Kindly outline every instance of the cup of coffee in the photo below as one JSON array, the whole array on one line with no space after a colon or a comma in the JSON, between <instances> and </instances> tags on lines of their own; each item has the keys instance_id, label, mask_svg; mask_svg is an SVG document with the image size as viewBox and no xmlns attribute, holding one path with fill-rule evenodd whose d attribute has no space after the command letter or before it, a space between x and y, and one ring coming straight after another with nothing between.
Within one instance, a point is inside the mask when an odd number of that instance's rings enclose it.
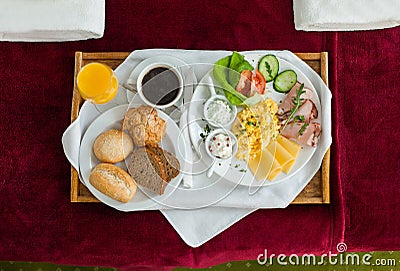
<instances>
[{"instance_id":1,"label":"cup of coffee","mask_svg":"<svg viewBox=\"0 0 400 271\"><path fill-rule=\"evenodd\" d=\"M142 100L147 104L153 107L163 109L174 105L180 98L183 92L183 78L179 70L175 67L166 63L152 63L142 70L138 76L137 81L137 91Z\"/></svg>"}]
</instances>

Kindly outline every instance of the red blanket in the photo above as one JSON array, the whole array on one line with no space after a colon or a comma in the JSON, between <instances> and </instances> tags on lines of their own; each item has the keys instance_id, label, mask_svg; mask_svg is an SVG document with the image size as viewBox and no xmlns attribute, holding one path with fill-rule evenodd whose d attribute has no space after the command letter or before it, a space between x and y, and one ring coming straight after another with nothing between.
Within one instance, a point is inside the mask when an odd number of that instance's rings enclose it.
<instances>
[{"instance_id":1,"label":"red blanket","mask_svg":"<svg viewBox=\"0 0 400 271\"><path fill-rule=\"evenodd\" d=\"M254 259L266 249L271 253L316 253L335 252L336 244L344 238L350 250L400 249L400 239L395 233L399 232L400 219L396 209L398 202L400 158L397 99L397 82L399 78L400 40L399 28L378 31L347 33L311 33L294 31L292 1L258 1L245 4L241 1L133 1L115 0L106 2L106 32L102 39L67 43L0 43L1 90L0 111L3 117L0 133L0 168L0 260L46 261L65 264L113 266L125 270L134 270L136 266L151 266L160 271L160 266L208 266L232 260ZM136 49L161 48L249 50L258 49L286 49L296 52L329 52L330 87L333 94L333 144L331 150L331 205L292 206L284 209L257 211L233 226L199 248L193 249L186 245L162 215L157 211L122 213L101 204L70 203L70 165L64 156L61 144L62 133L69 124L73 83L74 51L131 51Z\"/></svg>"},{"instance_id":2,"label":"red blanket","mask_svg":"<svg viewBox=\"0 0 400 271\"><path fill-rule=\"evenodd\" d=\"M337 124L337 138L339 169L344 197L344 206L346 217L345 239L351 249L358 250L400 250L400 215L398 206L400 202L398 194L400 190L400 123L398 119L400 111L398 99L398 82L400 78L400 27L385 30L339 34L337 66L338 71Z\"/></svg>"}]
</instances>

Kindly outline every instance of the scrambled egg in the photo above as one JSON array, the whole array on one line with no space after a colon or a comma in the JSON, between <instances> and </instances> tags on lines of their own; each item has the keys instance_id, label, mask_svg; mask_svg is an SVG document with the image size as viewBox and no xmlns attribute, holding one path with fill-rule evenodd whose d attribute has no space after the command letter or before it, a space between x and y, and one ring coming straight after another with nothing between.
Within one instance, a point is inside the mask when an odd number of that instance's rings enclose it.
<instances>
[{"instance_id":1,"label":"scrambled egg","mask_svg":"<svg viewBox=\"0 0 400 271\"><path fill-rule=\"evenodd\" d=\"M280 126L279 126L277 117L275 115L278 109L276 102L271 99L266 99L253 106L249 106L239 113L237 115L231 129L237 138L238 146L238 150L236 156L239 160L245 160L247 161L256 157L258 153L268 145L271 140L275 140L278 135Z\"/></svg>"}]
</instances>

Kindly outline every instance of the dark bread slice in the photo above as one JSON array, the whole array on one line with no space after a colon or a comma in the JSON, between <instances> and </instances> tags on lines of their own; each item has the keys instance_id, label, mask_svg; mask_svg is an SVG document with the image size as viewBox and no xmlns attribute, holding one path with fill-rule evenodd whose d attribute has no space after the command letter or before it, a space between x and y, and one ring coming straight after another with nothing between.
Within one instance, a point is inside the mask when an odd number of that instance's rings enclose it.
<instances>
[{"instance_id":1,"label":"dark bread slice","mask_svg":"<svg viewBox=\"0 0 400 271\"><path fill-rule=\"evenodd\" d=\"M153 149L146 146L145 148L150 162L157 173L164 181L168 179L167 178L165 167L164 164L162 160Z\"/></svg>"},{"instance_id":2,"label":"dark bread slice","mask_svg":"<svg viewBox=\"0 0 400 271\"><path fill-rule=\"evenodd\" d=\"M131 159L128 166L128 171L132 177L136 180L137 184L145 188L158 194L163 194L167 183L160 175L163 171L165 177L165 170L163 170L163 164L160 158L151 151L149 152L146 147L141 147L134 150L131 156Z\"/></svg>"},{"instance_id":3,"label":"dark bread slice","mask_svg":"<svg viewBox=\"0 0 400 271\"><path fill-rule=\"evenodd\" d=\"M167 170L171 171L169 173L169 177L172 179L179 175L180 169L180 163L176 156L173 154L167 151L165 151L165 155L170 166L171 167Z\"/></svg>"},{"instance_id":4,"label":"dark bread slice","mask_svg":"<svg viewBox=\"0 0 400 271\"><path fill-rule=\"evenodd\" d=\"M170 181L178 175L180 170L180 165L179 161L174 154L171 153L159 147L150 147L152 151L156 153L161 159L163 163L166 174L166 179L168 182Z\"/></svg>"}]
</instances>

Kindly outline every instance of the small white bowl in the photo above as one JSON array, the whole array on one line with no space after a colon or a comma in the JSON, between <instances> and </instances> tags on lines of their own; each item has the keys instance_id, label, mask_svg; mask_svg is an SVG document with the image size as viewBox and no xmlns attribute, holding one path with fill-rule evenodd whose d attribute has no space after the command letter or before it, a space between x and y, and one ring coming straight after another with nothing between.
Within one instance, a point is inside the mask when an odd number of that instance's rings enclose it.
<instances>
[{"instance_id":1,"label":"small white bowl","mask_svg":"<svg viewBox=\"0 0 400 271\"><path fill-rule=\"evenodd\" d=\"M233 133L226 129L220 128L210 132L205 141L205 146L204 144L207 154L213 159L213 163L211 166L208 170L207 175L209 177L213 174L215 165L218 163L216 162L224 161L230 159L235 156L236 153L238 149L238 145L236 136ZM219 134L224 134L230 138L230 144L232 144L232 152L230 156L224 158L217 156L210 151L210 149L211 143L214 137L215 136Z\"/></svg>"},{"instance_id":2,"label":"small white bowl","mask_svg":"<svg viewBox=\"0 0 400 271\"><path fill-rule=\"evenodd\" d=\"M229 101L225 96L221 95L214 94L214 96L212 92L212 96L208 99L204 105L203 114L206 121L211 125L215 127L223 127L230 128L236 117L237 111L237 110L236 106L232 105ZM224 123L220 123L216 121L209 118L209 109L210 105L219 100L220 100L227 104L230 108L231 110L230 114L231 114L229 121L228 121Z\"/></svg>"},{"instance_id":3,"label":"small white bowl","mask_svg":"<svg viewBox=\"0 0 400 271\"><path fill-rule=\"evenodd\" d=\"M184 85L183 77L179 70L175 67L167 63L161 62L154 62L145 67L139 74L137 80L137 91L142 100L147 104L152 107L162 109L167 108L173 105L178 102L181 97L183 93L183 89ZM149 73L152 70L157 68L164 68L168 69L173 72L176 76L178 80L179 84L178 88L178 92L175 98L170 102L162 105L156 104L152 102L147 99L143 92L143 87L142 82L145 75Z\"/></svg>"}]
</instances>

